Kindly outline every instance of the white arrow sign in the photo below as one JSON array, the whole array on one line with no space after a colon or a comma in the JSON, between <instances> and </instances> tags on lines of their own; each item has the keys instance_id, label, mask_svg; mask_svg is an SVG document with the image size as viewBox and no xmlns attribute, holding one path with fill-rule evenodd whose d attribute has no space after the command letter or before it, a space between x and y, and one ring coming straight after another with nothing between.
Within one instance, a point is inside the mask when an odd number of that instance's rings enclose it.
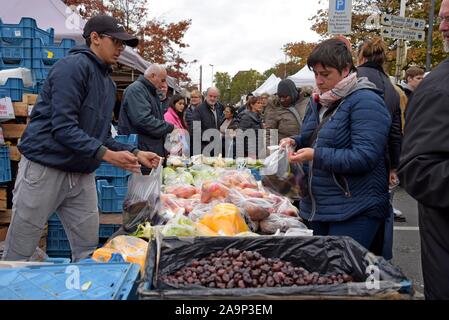
<instances>
[{"instance_id":1,"label":"white arrow sign","mask_svg":"<svg viewBox=\"0 0 449 320\"><path fill-rule=\"evenodd\" d=\"M380 21L382 25L405 28L409 29L424 30L426 25L426 21L422 19L418 19L405 17L397 16L386 14L382 14Z\"/></svg>"},{"instance_id":2,"label":"white arrow sign","mask_svg":"<svg viewBox=\"0 0 449 320\"><path fill-rule=\"evenodd\" d=\"M398 39L402 39L412 41L424 41L425 39L425 31L406 29L402 28L388 27L382 27L381 30L381 36L384 37Z\"/></svg>"}]
</instances>

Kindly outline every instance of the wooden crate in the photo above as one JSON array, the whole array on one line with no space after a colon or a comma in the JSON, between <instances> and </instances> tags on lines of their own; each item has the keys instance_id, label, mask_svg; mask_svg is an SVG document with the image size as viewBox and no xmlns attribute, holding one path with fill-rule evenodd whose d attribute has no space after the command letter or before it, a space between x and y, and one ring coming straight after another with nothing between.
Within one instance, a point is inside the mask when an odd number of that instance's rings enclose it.
<instances>
[{"instance_id":1,"label":"wooden crate","mask_svg":"<svg viewBox=\"0 0 449 320\"><path fill-rule=\"evenodd\" d=\"M22 102L27 104L28 105L34 105L36 102L38 95L36 94L23 94L22 98Z\"/></svg>"},{"instance_id":2,"label":"wooden crate","mask_svg":"<svg viewBox=\"0 0 449 320\"><path fill-rule=\"evenodd\" d=\"M16 117L28 117L29 113L28 115L29 105L23 102L14 102L13 104L14 112Z\"/></svg>"},{"instance_id":3,"label":"wooden crate","mask_svg":"<svg viewBox=\"0 0 449 320\"><path fill-rule=\"evenodd\" d=\"M25 124L23 124L5 123L1 125L3 130L3 134L5 139L16 139L21 138L22 135L27 125Z\"/></svg>"},{"instance_id":4,"label":"wooden crate","mask_svg":"<svg viewBox=\"0 0 449 320\"><path fill-rule=\"evenodd\" d=\"M7 207L7 189L5 188L0 188L0 211L6 211Z\"/></svg>"},{"instance_id":5,"label":"wooden crate","mask_svg":"<svg viewBox=\"0 0 449 320\"><path fill-rule=\"evenodd\" d=\"M20 161L21 157L21 154L17 147L18 146L11 145L10 147L9 145L10 155L10 160L13 161Z\"/></svg>"}]
</instances>

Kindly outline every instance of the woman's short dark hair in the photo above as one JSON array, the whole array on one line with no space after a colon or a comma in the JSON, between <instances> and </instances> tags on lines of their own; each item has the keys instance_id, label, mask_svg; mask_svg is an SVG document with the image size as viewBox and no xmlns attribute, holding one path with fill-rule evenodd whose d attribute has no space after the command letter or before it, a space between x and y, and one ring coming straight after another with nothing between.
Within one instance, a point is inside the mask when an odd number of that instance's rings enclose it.
<instances>
[{"instance_id":1,"label":"woman's short dark hair","mask_svg":"<svg viewBox=\"0 0 449 320\"><path fill-rule=\"evenodd\" d=\"M235 109L230 105L226 105L224 109L224 111L227 109L229 109L231 113L232 117L234 117L235 113Z\"/></svg>"},{"instance_id":2,"label":"woman's short dark hair","mask_svg":"<svg viewBox=\"0 0 449 320\"><path fill-rule=\"evenodd\" d=\"M329 67L337 69L341 75L342 70L349 67L351 70L355 70L353 62L352 55L346 44L342 40L338 39L329 39L322 42L315 47L310 55L307 60L307 65L311 71L317 64L321 64L324 67Z\"/></svg>"}]
</instances>

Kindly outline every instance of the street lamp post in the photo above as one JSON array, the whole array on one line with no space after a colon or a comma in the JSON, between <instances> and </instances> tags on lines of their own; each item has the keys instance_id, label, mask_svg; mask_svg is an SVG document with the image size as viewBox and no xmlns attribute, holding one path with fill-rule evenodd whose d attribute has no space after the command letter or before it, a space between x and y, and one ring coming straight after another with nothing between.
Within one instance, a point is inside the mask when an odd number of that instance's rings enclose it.
<instances>
[{"instance_id":1,"label":"street lamp post","mask_svg":"<svg viewBox=\"0 0 449 320\"><path fill-rule=\"evenodd\" d=\"M209 64L211 67L212 78L211 79L211 87L215 86L214 85L214 74L213 70L214 66L213 64Z\"/></svg>"}]
</instances>

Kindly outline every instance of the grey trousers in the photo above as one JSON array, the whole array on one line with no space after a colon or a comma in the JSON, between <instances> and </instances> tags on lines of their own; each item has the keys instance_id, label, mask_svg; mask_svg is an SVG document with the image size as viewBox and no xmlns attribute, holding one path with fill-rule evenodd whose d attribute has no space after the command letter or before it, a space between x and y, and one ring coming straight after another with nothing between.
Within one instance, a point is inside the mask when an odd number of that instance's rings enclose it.
<instances>
[{"instance_id":1,"label":"grey trousers","mask_svg":"<svg viewBox=\"0 0 449 320\"><path fill-rule=\"evenodd\" d=\"M66 172L41 165L31 161L22 156L20 163L13 193L12 219L6 238L3 260L14 261L28 260L35 251L49 217L55 212L57 212L68 238L72 252L72 261L76 262L89 256L96 248L98 244L99 220L97 205L97 196L95 184L95 174L79 174Z\"/></svg>"}]
</instances>

